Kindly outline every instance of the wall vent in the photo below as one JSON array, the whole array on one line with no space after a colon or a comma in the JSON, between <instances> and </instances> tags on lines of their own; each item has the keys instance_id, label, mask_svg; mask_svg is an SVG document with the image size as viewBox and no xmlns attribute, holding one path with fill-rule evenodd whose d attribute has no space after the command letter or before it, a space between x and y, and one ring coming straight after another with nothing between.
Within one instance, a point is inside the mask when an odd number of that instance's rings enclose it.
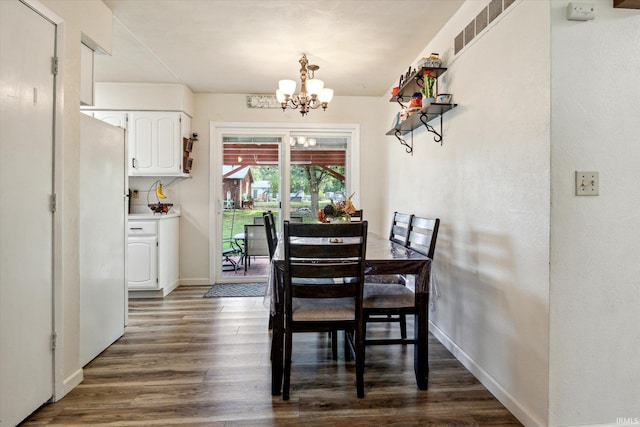
<instances>
[{"instance_id":1,"label":"wall vent","mask_svg":"<svg viewBox=\"0 0 640 427\"><path fill-rule=\"evenodd\" d=\"M457 54L477 36L483 31L504 11L517 0L491 0L487 7L486 7L472 20L464 28L454 39L454 54Z\"/></svg>"}]
</instances>

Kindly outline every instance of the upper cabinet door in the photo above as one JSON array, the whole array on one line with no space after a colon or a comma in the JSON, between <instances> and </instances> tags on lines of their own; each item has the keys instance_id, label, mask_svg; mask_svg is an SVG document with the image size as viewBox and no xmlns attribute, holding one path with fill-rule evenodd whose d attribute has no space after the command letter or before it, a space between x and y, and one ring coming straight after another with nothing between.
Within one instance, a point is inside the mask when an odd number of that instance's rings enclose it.
<instances>
[{"instance_id":1,"label":"upper cabinet door","mask_svg":"<svg viewBox=\"0 0 640 427\"><path fill-rule=\"evenodd\" d=\"M184 114L176 112L131 112L129 118L129 175L161 176L166 175L182 175L182 155L181 118Z\"/></svg>"}]
</instances>

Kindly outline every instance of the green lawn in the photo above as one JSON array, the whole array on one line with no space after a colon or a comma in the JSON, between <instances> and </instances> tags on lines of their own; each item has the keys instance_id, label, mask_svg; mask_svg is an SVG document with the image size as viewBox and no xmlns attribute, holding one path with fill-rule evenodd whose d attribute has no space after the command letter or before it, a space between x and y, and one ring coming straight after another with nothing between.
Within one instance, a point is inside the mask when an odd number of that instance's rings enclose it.
<instances>
[{"instance_id":1,"label":"green lawn","mask_svg":"<svg viewBox=\"0 0 640 427\"><path fill-rule=\"evenodd\" d=\"M264 211L272 210L277 214L277 210L278 202L257 202L254 209L225 209L223 213L223 238L228 239L235 235L244 231L244 224L254 224L254 217L261 217ZM309 202L291 202L291 215L301 215L303 218L303 222L317 222L317 212L305 213L297 213L298 208L309 208ZM320 206L324 206L330 202L328 201L320 201ZM230 243L225 243L224 248L228 247ZM279 224L279 221L276 215L276 223Z\"/></svg>"}]
</instances>

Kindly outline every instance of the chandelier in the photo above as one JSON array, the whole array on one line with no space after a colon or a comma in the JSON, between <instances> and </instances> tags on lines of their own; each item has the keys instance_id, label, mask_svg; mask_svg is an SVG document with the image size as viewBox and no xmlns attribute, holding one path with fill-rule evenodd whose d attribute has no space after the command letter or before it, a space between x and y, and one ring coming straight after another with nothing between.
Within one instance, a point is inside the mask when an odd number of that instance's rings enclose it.
<instances>
[{"instance_id":1,"label":"chandelier","mask_svg":"<svg viewBox=\"0 0 640 427\"><path fill-rule=\"evenodd\" d=\"M314 78L314 73L320 68L317 65L309 64L305 53L299 61L301 65L300 72L301 87L299 95L294 95L297 83L293 80L279 80L279 88L276 92L277 99L281 106L284 112L285 108L295 109L300 108L300 113L304 116L312 109L316 109L320 107L326 110L328 103L333 99L333 89L324 88L324 82L318 79Z\"/></svg>"}]
</instances>

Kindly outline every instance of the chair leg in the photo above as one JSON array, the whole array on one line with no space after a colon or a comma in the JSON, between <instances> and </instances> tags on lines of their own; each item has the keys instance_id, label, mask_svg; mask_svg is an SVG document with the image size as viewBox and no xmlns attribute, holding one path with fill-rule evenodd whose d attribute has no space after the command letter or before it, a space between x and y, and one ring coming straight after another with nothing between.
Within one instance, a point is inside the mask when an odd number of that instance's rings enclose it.
<instances>
[{"instance_id":1,"label":"chair leg","mask_svg":"<svg viewBox=\"0 0 640 427\"><path fill-rule=\"evenodd\" d=\"M407 339L407 332L406 319L406 315L404 314L400 314L400 324L401 338L403 339Z\"/></svg>"},{"instance_id":2,"label":"chair leg","mask_svg":"<svg viewBox=\"0 0 640 427\"><path fill-rule=\"evenodd\" d=\"M366 326L366 322L362 322L362 325L356 333L356 378L357 394L358 398L364 398L364 378L365 356L365 348Z\"/></svg>"},{"instance_id":3,"label":"chair leg","mask_svg":"<svg viewBox=\"0 0 640 427\"><path fill-rule=\"evenodd\" d=\"M283 396L283 400L289 400L290 392L290 381L291 369L292 347L292 331L285 331L285 351L284 374L284 380L282 396Z\"/></svg>"},{"instance_id":4,"label":"chair leg","mask_svg":"<svg viewBox=\"0 0 640 427\"><path fill-rule=\"evenodd\" d=\"M354 333L352 332L354 331L345 331L344 334L344 358L345 362L349 362L352 360L352 356L350 340L349 335Z\"/></svg>"},{"instance_id":5,"label":"chair leg","mask_svg":"<svg viewBox=\"0 0 640 427\"><path fill-rule=\"evenodd\" d=\"M338 348L337 341L338 330L334 330L330 332L331 339L331 343L332 355L333 360L337 360L338 359L337 354L337 346Z\"/></svg>"}]
</instances>

